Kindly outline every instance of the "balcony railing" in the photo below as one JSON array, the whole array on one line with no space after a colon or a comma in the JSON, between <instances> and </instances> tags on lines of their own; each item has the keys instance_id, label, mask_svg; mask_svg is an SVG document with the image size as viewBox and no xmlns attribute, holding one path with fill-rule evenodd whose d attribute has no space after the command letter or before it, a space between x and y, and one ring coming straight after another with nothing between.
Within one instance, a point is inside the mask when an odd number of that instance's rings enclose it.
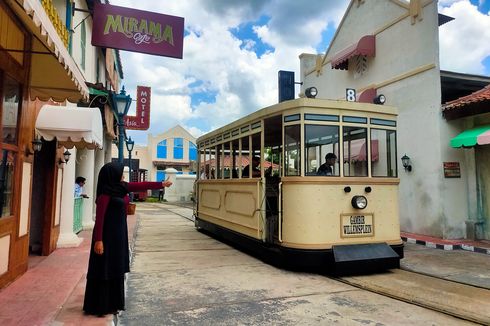
<instances>
[{"instance_id":1,"label":"balcony railing","mask_svg":"<svg viewBox=\"0 0 490 326\"><path fill-rule=\"evenodd\" d=\"M82 230L82 225L83 205L83 198L81 197L75 197L74 202L74 211L73 228L73 232L76 234Z\"/></svg>"},{"instance_id":2,"label":"balcony railing","mask_svg":"<svg viewBox=\"0 0 490 326\"><path fill-rule=\"evenodd\" d=\"M53 4L52 0L40 0L42 5L51 21L57 32L64 44L67 49L68 49L69 43L69 31L67 27L63 22L59 16L57 11L54 5Z\"/></svg>"}]
</instances>

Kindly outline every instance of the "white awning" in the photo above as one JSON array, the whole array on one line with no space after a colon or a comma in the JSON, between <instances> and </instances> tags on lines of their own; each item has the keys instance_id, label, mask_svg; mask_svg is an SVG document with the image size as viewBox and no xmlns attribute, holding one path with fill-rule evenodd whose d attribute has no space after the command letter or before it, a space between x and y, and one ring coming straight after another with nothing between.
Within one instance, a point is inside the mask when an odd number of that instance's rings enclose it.
<instances>
[{"instance_id":1,"label":"white awning","mask_svg":"<svg viewBox=\"0 0 490 326\"><path fill-rule=\"evenodd\" d=\"M32 55L29 86L29 91L31 99L38 98L44 101L51 99L58 102L62 102L66 100L75 103L81 100L88 100L89 96L89 91L84 78L77 65L69 53L62 40L39 0L8 0L14 2L12 8L25 25L34 35L32 39Z\"/></svg>"},{"instance_id":2,"label":"white awning","mask_svg":"<svg viewBox=\"0 0 490 326\"><path fill-rule=\"evenodd\" d=\"M69 107L63 106L43 105L36 120L36 130L44 139L49 141L56 138L61 145L67 148L87 148L91 149L98 148L102 149L103 145L103 127L101 113L98 108Z\"/></svg>"}]
</instances>

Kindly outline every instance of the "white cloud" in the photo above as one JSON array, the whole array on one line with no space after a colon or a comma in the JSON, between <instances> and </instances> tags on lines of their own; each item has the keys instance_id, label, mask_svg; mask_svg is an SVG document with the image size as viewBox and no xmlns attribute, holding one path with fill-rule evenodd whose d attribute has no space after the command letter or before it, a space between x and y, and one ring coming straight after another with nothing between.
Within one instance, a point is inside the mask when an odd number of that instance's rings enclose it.
<instances>
[{"instance_id":1,"label":"white cloud","mask_svg":"<svg viewBox=\"0 0 490 326\"><path fill-rule=\"evenodd\" d=\"M147 85L152 87L152 107L150 132L157 134L178 124L199 135L261 108L277 102L277 70L294 70L299 78L299 53L315 53L323 32L329 26L338 26L349 0L326 1L319 3L303 0L253 0L245 1L211 0L164 1L146 0L111 0L112 4L184 17L187 34L184 41L184 56L182 60L121 51L125 76L124 83L130 93L135 94L136 85ZM482 62L490 52L490 42L481 41L490 39L490 27L489 16L483 14L467 0L439 0L440 12L457 19L440 27L440 52L442 69L481 74L485 71ZM230 32L243 24L257 21L262 17L270 17L265 25L254 27L257 39L247 37L246 41L238 39ZM195 103L190 100L195 92L208 92L216 94L214 103ZM274 50L258 56L252 50L260 41L271 46Z\"/></svg>"},{"instance_id":2,"label":"white cloud","mask_svg":"<svg viewBox=\"0 0 490 326\"><path fill-rule=\"evenodd\" d=\"M441 26L439 30L440 46L440 57L441 69L468 73L481 74L485 74L485 68L482 61L490 55L490 21L490 16L479 12L477 7L473 5L467 0L461 0L459 1L440 1L439 5L441 6L441 2L448 3L448 7L440 7L440 12L444 14L455 18L455 20Z\"/></svg>"}]
</instances>

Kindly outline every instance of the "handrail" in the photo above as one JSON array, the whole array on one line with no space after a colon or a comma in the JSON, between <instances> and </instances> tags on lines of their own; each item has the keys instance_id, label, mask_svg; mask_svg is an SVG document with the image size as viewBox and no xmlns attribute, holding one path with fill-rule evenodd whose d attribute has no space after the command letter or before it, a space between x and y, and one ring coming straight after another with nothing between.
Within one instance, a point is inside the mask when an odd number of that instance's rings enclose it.
<instances>
[{"instance_id":1,"label":"handrail","mask_svg":"<svg viewBox=\"0 0 490 326\"><path fill-rule=\"evenodd\" d=\"M278 238L279 242L282 242L282 180L278 185L278 207Z\"/></svg>"}]
</instances>

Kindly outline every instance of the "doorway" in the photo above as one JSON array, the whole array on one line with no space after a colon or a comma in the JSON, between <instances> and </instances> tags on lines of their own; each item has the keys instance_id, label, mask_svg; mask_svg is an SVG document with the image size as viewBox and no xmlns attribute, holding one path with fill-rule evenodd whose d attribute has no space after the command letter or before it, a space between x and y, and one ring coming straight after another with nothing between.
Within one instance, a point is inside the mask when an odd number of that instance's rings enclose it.
<instances>
[{"instance_id":1,"label":"doorway","mask_svg":"<svg viewBox=\"0 0 490 326\"><path fill-rule=\"evenodd\" d=\"M29 246L29 255L38 256L48 256L55 248L58 235L56 229L59 233L59 227L54 227L54 216L56 199L55 182L56 150L56 140L51 141L43 141L41 151L35 153L33 169L33 176L31 196L31 206Z\"/></svg>"}]
</instances>

